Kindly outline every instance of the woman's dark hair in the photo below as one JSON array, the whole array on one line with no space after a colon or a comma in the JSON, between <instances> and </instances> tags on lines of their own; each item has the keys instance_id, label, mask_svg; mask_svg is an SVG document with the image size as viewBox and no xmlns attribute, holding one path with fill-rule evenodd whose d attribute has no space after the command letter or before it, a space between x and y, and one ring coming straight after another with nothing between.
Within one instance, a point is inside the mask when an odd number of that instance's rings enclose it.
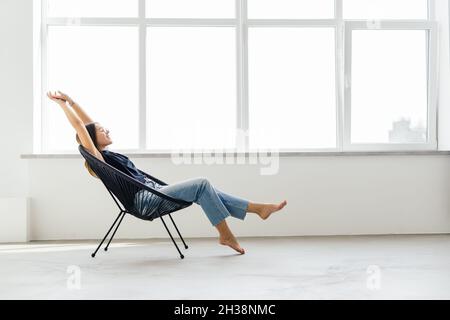
<instances>
[{"instance_id":1,"label":"woman's dark hair","mask_svg":"<svg viewBox=\"0 0 450 320\"><path fill-rule=\"evenodd\" d=\"M89 135L91 138L96 148L98 149L96 134L96 131L95 122L92 122L85 125L85 126ZM90 167L86 160L85 162L85 166L91 175L97 178L98 178L91 168ZM76 134L76 140L81 146L81 141L79 138L78 134Z\"/></svg>"},{"instance_id":2,"label":"woman's dark hair","mask_svg":"<svg viewBox=\"0 0 450 320\"><path fill-rule=\"evenodd\" d=\"M95 122L92 122L87 124L86 123L85 128L86 128L88 133L96 148L98 149L98 147L96 135L96 131ZM76 134L76 141L80 144L81 144L81 140L79 138L78 134Z\"/></svg>"},{"instance_id":3,"label":"woman's dark hair","mask_svg":"<svg viewBox=\"0 0 450 320\"><path fill-rule=\"evenodd\" d=\"M98 147L96 135L96 131L95 122L92 122L85 125L85 126L96 148L98 149Z\"/></svg>"}]
</instances>

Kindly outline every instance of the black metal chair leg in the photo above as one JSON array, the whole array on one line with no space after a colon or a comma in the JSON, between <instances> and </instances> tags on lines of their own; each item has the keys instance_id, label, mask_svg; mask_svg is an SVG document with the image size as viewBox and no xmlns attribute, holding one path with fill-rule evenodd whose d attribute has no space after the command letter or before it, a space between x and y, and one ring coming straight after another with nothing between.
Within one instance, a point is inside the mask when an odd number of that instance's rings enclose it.
<instances>
[{"instance_id":1,"label":"black metal chair leg","mask_svg":"<svg viewBox=\"0 0 450 320\"><path fill-rule=\"evenodd\" d=\"M169 214L168 214L178 234L184 245L185 249L188 249L188 247L185 242L178 229L172 217L171 216L170 212Z\"/></svg>"},{"instance_id":2,"label":"black metal chair leg","mask_svg":"<svg viewBox=\"0 0 450 320\"><path fill-rule=\"evenodd\" d=\"M177 245L168 228L162 217L163 216L160 216L161 220L163 223L167 231L168 232L171 239L180 255L180 258L183 259L184 259L184 256L179 249Z\"/></svg>"},{"instance_id":3,"label":"black metal chair leg","mask_svg":"<svg viewBox=\"0 0 450 320\"><path fill-rule=\"evenodd\" d=\"M126 213L125 211L124 211L121 218L119 222L115 228L115 229L111 237L108 242L107 246L104 249L104 251L107 251L109 246L117 231Z\"/></svg>"},{"instance_id":4,"label":"black metal chair leg","mask_svg":"<svg viewBox=\"0 0 450 320\"><path fill-rule=\"evenodd\" d=\"M91 257L94 258L97 252L107 237L118 220L121 215L122 215L123 211L121 210L119 214L115 220L101 242L98 246L94 253L91 254Z\"/></svg>"}]
</instances>

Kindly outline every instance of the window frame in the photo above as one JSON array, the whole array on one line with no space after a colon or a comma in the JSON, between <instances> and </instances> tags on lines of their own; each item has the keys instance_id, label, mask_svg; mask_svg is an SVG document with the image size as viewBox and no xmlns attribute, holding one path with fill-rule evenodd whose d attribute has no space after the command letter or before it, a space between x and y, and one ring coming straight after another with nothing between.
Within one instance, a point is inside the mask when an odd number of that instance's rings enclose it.
<instances>
[{"instance_id":1,"label":"window frame","mask_svg":"<svg viewBox=\"0 0 450 320\"><path fill-rule=\"evenodd\" d=\"M437 67L436 63L437 49L437 27L435 22L431 21L401 20L377 20L372 22L365 20L353 20L351 21L345 21L345 70L344 74L345 80L344 107L344 121L346 124L344 130L344 149L349 151L360 150L366 151L393 150L437 150L436 122L437 86ZM427 32L427 78L427 141L423 143L361 143L351 142L351 114L352 110L351 106L352 68L352 32L355 30L422 30Z\"/></svg>"},{"instance_id":2,"label":"window frame","mask_svg":"<svg viewBox=\"0 0 450 320\"><path fill-rule=\"evenodd\" d=\"M351 109L348 98L351 63L349 56L351 52L351 31L366 25L369 20L343 20L343 0L334 0L334 19L248 19L247 0L234 0L235 10L235 17L227 19L219 18L208 19L202 18L146 18L146 0L138 0L138 17L124 18L112 17L104 18L48 17L47 10L48 0L35 1L37 14L40 20L35 26L39 31L34 30L40 39L35 42L36 50L35 60L40 64L35 66L35 87L40 96L35 98L34 116L33 153L44 153L42 141L44 139L42 127L43 121L42 106L46 104L47 80L47 35L48 27L57 25L64 26L82 25L97 26L110 25L118 26L129 25L138 26L139 33L139 140L137 149L121 149L117 151L130 153L143 152L166 152L171 150L158 150L147 148L147 133L146 72L147 28L154 26L169 26L180 27L187 26L210 27L215 26L234 27L236 34L236 117L236 145L234 151L249 152L249 137L239 133L248 132L249 126L248 73L248 29L254 27L330 27L335 29L335 43L336 127L336 148L301 148L279 149L278 152L335 152L358 151L402 151L437 150L437 54L437 28L433 13L435 0L428 0L428 20L377 20L381 27L412 28L424 28L429 30L428 64L428 97L427 142L418 144L359 144L351 143L349 116Z\"/></svg>"}]
</instances>

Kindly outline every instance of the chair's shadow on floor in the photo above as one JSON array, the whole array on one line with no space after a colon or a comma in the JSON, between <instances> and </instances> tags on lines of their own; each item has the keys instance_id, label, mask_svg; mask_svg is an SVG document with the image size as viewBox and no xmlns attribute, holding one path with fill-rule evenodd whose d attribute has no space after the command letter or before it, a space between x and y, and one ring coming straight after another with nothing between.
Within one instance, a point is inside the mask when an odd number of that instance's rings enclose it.
<instances>
[{"instance_id":1,"label":"chair's shadow on floor","mask_svg":"<svg viewBox=\"0 0 450 320\"><path fill-rule=\"evenodd\" d=\"M175 266L182 265L185 263L189 263L189 261L197 263L202 260L206 261L210 261L218 259L226 259L235 258L242 255L237 253L213 255L195 256L190 257L189 255L185 255L185 259L180 259L179 256L169 257L163 256L165 257L159 256L155 252L155 254L152 258L151 254L145 256L141 256L137 255L135 259L130 261L129 258L126 260L121 260L109 261L108 264L122 265L122 264L130 266L155 266L162 265L166 267L169 266Z\"/></svg>"}]
</instances>

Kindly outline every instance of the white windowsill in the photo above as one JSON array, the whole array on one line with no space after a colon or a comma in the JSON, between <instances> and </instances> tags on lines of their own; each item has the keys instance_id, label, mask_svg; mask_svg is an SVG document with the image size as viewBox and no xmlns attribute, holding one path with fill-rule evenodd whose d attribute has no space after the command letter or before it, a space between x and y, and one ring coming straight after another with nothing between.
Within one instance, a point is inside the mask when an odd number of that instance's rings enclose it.
<instances>
[{"instance_id":1,"label":"white windowsill","mask_svg":"<svg viewBox=\"0 0 450 320\"><path fill-rule=\"evenodd\" d=\"M319 151L279 152L279 157L293 157L316 156L373 156L408 155L450 155L450 151L428 150L407 151L403 151L398 151ZM51 153L46 154L42 153L43 154L23 154L19 157L22 159L73 159L82 158L79 153ZM172 153L168 152L120 152L132 158L171 158ZM226 155L242 156L257 155L257 152L231 152ZM207 156L212 154L199 152L192 152L190 156Z\"/></svg>"}]
</instances>

